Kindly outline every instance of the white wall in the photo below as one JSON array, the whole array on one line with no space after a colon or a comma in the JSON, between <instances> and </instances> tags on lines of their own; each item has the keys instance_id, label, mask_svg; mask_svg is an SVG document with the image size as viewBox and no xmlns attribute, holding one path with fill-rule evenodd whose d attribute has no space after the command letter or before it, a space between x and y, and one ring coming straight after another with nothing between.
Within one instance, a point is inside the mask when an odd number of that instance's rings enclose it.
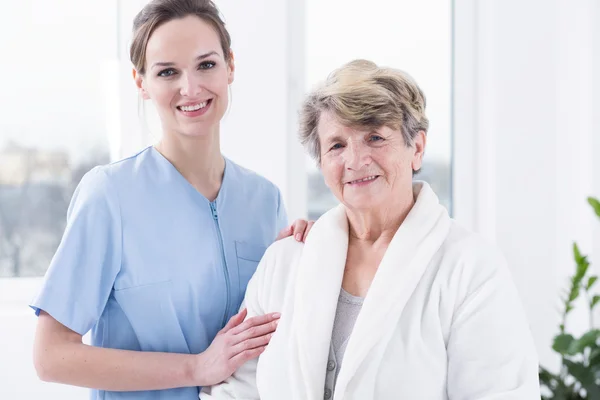
<instances>
[{"instance_id":1,"label":"white wall","mask_svg":"<svg viewBox=\"0 0 600 400\"><path fill-rule=\"evenodd\" d=\"M498 244L506 254L526 308L542 364L555 367L558 360L549 347L559 324L559 290L567 286L567 278L574 270L571 252L572 241L577 240L583 252L600 257L599 224L586 203L586 197L593 194L600 196L600 157L594 156L600 153L598 82L600 74L597 0L570 0L520 0L457 0L455 4L454 185L456 217ZM583 308L573 313L569 326L578 334L588 328L588 315Z\"/></svg>"}]
</instances>

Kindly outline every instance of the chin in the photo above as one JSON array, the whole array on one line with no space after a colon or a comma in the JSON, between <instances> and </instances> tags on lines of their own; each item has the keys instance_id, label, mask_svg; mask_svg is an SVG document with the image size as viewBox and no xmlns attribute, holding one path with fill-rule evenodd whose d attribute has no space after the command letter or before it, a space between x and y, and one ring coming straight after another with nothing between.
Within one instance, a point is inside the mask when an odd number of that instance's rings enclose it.
<instances>
[{"instance_id":1,"label":"chin","mask_svg":"<svg viewBox=\"0 0 600 400\"><path fill-rule=\"evenodd\" d=\"M193 138L200 138L208 136L212 132L215 130L211 128L215 125L210 121L200 121L198 122L189 124L189 123L184 126L179 126L178 132L182 135L186 137Z\"/></svg>"},{"instance_id":2,"label":"chin","mask_svg":"<svg viewBox=\"0 0 600 400\"><path fill-rule=\"evenodd\" d=\"M344 200L344 204L350 208L356 210L365 210L374 209L379 206L377 199L371 197L367 198L363 197L359 199L354 199Z\"/></svg>"}]
</instances>

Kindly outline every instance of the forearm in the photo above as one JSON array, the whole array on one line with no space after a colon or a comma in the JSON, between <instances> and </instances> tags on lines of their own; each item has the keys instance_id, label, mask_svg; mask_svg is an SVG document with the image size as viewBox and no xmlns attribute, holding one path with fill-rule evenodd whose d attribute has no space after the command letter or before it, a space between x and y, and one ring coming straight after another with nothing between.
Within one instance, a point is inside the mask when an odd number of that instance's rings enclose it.
<instances>
[{"instance_id":1,"label":"forearm","mask_svg":"<svg viewBox=\"0 0 600 400\"><path fill-rule=\"evenodd\" d=\"M155 390L202 385L201 378L195 373L198 357L187 354L180 354L145 352L121 350L93 347L80 343L69 342L51 345L40 344L36 350L36 368L41 379L46 381L110 391L130 391Z\"/></svg>"}]
</instances>

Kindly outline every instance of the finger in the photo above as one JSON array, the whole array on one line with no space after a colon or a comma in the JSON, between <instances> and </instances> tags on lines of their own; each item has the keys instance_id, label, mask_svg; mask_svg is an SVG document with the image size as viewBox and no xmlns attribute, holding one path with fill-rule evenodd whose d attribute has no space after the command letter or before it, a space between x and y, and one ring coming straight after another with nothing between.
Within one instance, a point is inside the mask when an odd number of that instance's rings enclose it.
<instances>
[{"instance_id":1,"label":"finger","mask_svg":"<svg viewBox=\"0 0 600 400\"><path fill-rule=\"evenodd\" d=\"M306 242L306 239L308 235L314 224L314 221L311 221L307 223L307 226L303 237L302 242Z\"/></svg>"},{"instance_id":2,"label":"finger","mask_svg":"<svg viewBox=\"0 0 600 400\"><path fill-rule=\"evenodd\" d=\"M244 320L247 314L247 311L248 310L244 309L237 314L231 317L225 326L221 329L220 333L225 333L229 331L231 329L235 327L240 325Z\"/></svg>"},{"instance_id":3,"label":"finger","mask_svg":"<svg viewBox=\"0 0 600 400\"><path fill-rule=\"evenodd\" d=\"M284 238L289 237L292 233L292 227L291 225L281 230L278 235L276 239L276 240L280 240Z\"/></svg>"},{"instance_id":4,"label":"finger","mask_svg":"<svg viewBox=\"0 0 600 400\"><path fill-rule=\"evenodd\" d=\"M220 333L225 333L229 331L231 329L235 327L240 325L244 320L247 314L247 309L245 308L237 314L230 318L228 322L225 326L225 327L221 329Z\"/></svg>"},{"instance_id":5,"label":"finger","mask_svg":"<svg viewBox=\"0 0 600 400\"><path fill-rule=\"evenodd\" d=\"M232 329L230 333L233 335L236 335L252 327L260 326L261 325L270 323L279 319L280 317L280 313L272 313L270 314L265 314L260 316L256 316L248 319L241 324Z\"/></svg>"},{"instance_id":6,"label":"finger","mask_svg":"<svg viewBox=\"0 0 600 400\"><path fill-rule=\"evenodd\" d=\"M279 321L275 320L258 326L251 327L246 330L239 333L231 336L232 340L232 345L236 345L250 339L262 337L262 336L274 333L276 331Z\"/></svg>"},{"instance_id":7,"label":"finger","mask_svg":"<svg viewBox=\"0 0 600 400\"><path fill-rule=\"evenodd\" d=\"M272 337L272 333L268 334L246 340L239 343L232 347L232 356L234 356L245 351L266 346L270 341Z\"/></svg>"},{"instance_id":8,"label":"finger","mask_svg":"<svg viewBox=\"0 0 600 400\"><path fill-rule=\"evenodd\" d=\"M302 241L307 224L306 220L299 219L294 222L294 228L293 230L295 239L298 241Z\"/></svg>"},{"instance_id":9,"label":"finger","mask_svg":"<svg viewBox=\"0 0 600 400\"><path fill-rule=\"evenodd\" d=\"M231 362L236 370L242 365L248 361L252 359L256 358L262 354L266 348L266 346L253 349L244 351L231 358Z\"/></svg>"}]
</instances>

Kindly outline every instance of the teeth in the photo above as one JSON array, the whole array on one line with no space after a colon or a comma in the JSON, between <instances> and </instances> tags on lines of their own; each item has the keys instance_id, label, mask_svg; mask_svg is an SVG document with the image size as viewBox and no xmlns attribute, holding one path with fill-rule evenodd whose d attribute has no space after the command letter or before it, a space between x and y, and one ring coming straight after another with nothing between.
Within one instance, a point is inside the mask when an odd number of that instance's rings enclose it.
<instances>
[{"instance_id":1,"label":"teeth","mask_svg":"<svg viewBox=\"0 0 600 400\"><path fill-rule=\"evenodd\" d=\"M350 183L357 183L373 180L378 176L370 176L368 177L367 177L363 179L353 181Z\"/></svg>"},{"instance_id":2,"label":"teeth","mask_svg":"<svg viewBox=\"0 0 600 400\"><path fill-rule=\"evenodd\" d=\"M180 106L179 108L183 111L191 112L192 111L196 111L203 108L207 105L207 101L204 102L199 104L198 104L190 106Z\"/></svg>"}]
</instances>

